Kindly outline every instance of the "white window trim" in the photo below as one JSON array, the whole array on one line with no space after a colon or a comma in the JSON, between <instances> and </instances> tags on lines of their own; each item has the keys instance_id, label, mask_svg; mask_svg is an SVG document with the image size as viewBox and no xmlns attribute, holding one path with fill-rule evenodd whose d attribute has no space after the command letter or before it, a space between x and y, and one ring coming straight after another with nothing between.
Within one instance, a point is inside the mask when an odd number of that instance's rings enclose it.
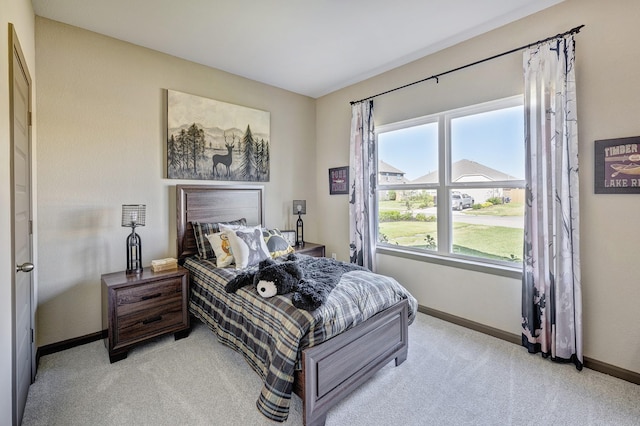
<instances>
[{"instance_id":1,"label":"white window trim","mask_svg":"<svg viewBox=\"0 0 640 426\"><path fill-rule=\"evenodd\" d=\"M451 197L447 196L451 191L480 188L525 188L525 180L494 181L482 182L451 182L451 144L447 142L451 133L451 120L460 117L523 105L524 99L523 94L429 115L378 126L376 130L376 139L378 134L431 123L438 123L438 162L439 182L431 184L377 184L377 191L387 191L392 190L401 191L414 189L425 190L423 189L436 190L438 199L445 201L437 204L437 219L438 246L436 251L430 251L397 246L378 242L378 227L376 227L376 253L395 256L498 275L515 278L522 278L522 264L479 258L452 253L452 239L453 227L451 203ZM378 218L378 206L376 193L375 217ZM376 148L376 164L378 164L377 152Z\"/></svg>"}]
</instances>

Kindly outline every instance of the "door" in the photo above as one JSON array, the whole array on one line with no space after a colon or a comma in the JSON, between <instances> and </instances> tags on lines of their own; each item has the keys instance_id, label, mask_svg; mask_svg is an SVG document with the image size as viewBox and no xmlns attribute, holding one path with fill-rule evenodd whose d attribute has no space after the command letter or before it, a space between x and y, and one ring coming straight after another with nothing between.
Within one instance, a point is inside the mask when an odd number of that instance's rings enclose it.
<instances>
[{"instance_id":1,"label":"door","mask_svg":"<svg viewBox=\"0 0 640 426\"><path fill-rule=\"evenodd\" d=\"M12 195L12 229L13 239L12 254L16 267L13 282L13 319L14 325L13 338L13 395L14 405L13 422L16 426L21 423L28 392L35 370L33 365L34 357L33 351L34 347L32 325L33 281L31 271L33 267L32 262L31 180L31 125L30 121L31 93L31 80L14 28L10 23L11 44L13 52L10 67L10 119Z\"/></svg>"}]
</instances>

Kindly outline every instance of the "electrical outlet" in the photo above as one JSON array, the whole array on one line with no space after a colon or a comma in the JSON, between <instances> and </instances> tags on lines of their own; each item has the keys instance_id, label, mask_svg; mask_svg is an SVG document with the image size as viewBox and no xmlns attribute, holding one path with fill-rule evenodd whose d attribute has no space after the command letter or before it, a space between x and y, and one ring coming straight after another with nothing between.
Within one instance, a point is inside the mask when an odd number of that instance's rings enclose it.
<instances>
[{"instance_id":1,"label":"electrical outlet","mask_svg":"<svg viewBox=\"0 0 640 426\"><path fill-rule=\"evenodd\" d=\"M332 260L333 258L334 260L338 258L337 257L336 253L331 253Z\"/></svg>"}]
</instances>

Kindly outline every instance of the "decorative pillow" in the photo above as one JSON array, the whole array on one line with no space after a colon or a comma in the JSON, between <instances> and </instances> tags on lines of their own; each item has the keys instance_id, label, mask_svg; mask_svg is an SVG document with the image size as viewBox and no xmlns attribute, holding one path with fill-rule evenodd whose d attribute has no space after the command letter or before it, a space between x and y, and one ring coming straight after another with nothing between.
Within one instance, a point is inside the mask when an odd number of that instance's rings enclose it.
<instances>
[{"instance_id":1,"label":"decorative pillow","mask_svg":"<svg viewBox=\"0 0 640 426\"><path fill-rule=\"evenodd\" d=\"M263 238L261 226L240 228L235 230L221 224L219 229L227 235L229 242L236 264L236 269L243 269L250 266L256 265L261 261L271 257L269 251Z\"/></svg>"},{"instance_id":2,"label":"decorative pillow","mask_svg":"<svg viewBox=\"0 0 640 426\"><path fill-rule=\"evenodd\" d=\"M279 229L275 228L273 229L269 229L263 228L262 230L264 239L271 256L273 258L279 257L287 254L292 253L295 251L285 239L282 235Z\"/></svg>"},{"instance_id":3,"label":"decorative pillow","mask_svg":"<svg viewBox=\"0 0 640 426\"><path fill-rule=\"evenodd\" d=\"M215 258L215 253L208 240L205 235L220 232L219 223L204 223L193 221L192 224L199 256L203 260ZM246 226L246 219L244 218L239 219L227 222L222 222L231 225L237 225Z\"/></svg>"},{"instance_id":4,"label":"decorative pillow","mask_svg":"<svg viewBox=\"0 0 640 426\"><path fill-rule=\"evenodd\" d=\"M233 254L229 243L228 236L223 232L217 232L215 233L206 235L206 236L215 254L216 266L220 268L226 267L230 265L234 262Z\"/></svg>"}]
</instances>

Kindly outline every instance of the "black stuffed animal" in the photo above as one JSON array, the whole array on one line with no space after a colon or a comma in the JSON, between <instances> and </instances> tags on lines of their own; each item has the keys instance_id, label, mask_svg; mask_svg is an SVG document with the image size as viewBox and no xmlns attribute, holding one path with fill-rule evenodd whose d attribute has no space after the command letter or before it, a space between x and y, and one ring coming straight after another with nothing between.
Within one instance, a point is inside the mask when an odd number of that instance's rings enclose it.
<instances>
[{"instance_id":1,"label":"black stuffed animal","mask_svg":"<svg viewBox=\"0 0 640 426\"><path fill-rule=\"evenodd\" d=\"M303 275L302 271L298 265L292 262L298 258L293 254L289 254L284 260L276 261L270 258L259 262L257 270L251 269L240 273L225 286L225 290L229 293L235 292L240 288L251 285L254 285L260 295L266 298L271 297L277 294L285 294L294 291L297 287L298 282L302 279Z\"/></svg>"},{"instance_id":2,"label":"black stuffed animal","mask_svg":"<svg viewBox=\"0 0 640 426\"><path fill-rule=\"evenodd\" d=\"M355 270L364 270L364 268L331 259L306 256L299 257L292 253L280 260L267 259L260 262L257 269L252 269L244 271L239 274L226 285L225 290L230 293L235 292L240 288L245 286L254 285L259 294L264 297L271 297L277 294L285 294L293 292L292 297L292 302L295 307L311 311L315 310L327 300L329 294L339 281L342 274Z\"/></svg>"},{"instance_id":3,"label":"black stuffed animal","mask_svg":"<svg viewBox=\"0 0 640 426\"><path fill-rule=\"evenodd\" d=\"M289 261L278 263L272 259L267 259L259 263L259 268L253 279L253 283L256 287L257 292L264 298L272 297L278 294L286 294L297 290L298 284L303 277L303 272L296 263Z\"/></svg>"}]
</instances>

